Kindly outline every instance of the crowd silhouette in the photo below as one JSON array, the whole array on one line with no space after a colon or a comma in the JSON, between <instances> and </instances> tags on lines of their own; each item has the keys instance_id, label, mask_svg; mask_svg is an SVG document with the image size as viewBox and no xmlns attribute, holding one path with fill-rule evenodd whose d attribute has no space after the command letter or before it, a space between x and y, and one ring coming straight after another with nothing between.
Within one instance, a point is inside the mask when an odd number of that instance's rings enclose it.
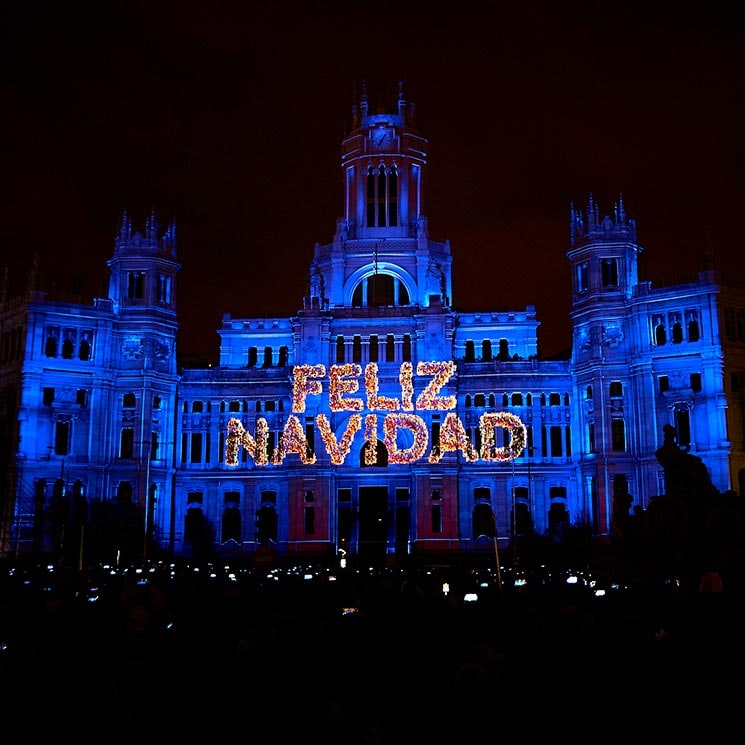
<instances>
[{"instance_id":1,"label":"crowd silhouette","mask_svg":"<svg viewBox=\"0 0 745 745\"><path fill-rule=\"evenodd\" d=\"M614 496L612 539L587 551L537 552L525 537L510 547L501 568L450 566L364 569L349 567L232 568L207 561L151 562L125 567L97 565L83 570L56 566L0 564L0 695L7 729L33 740L52 738L67 745L218 741L233 738L376 745L465 742L506 732L528 743L652 737L730 736L740 728L738 679L745 662L742 510L738 494L714 490L701 461L677 445L673 429L668 429L656 455L665 472L667 491L642 510L622 488Z\"/></svg>"}]
</instances>

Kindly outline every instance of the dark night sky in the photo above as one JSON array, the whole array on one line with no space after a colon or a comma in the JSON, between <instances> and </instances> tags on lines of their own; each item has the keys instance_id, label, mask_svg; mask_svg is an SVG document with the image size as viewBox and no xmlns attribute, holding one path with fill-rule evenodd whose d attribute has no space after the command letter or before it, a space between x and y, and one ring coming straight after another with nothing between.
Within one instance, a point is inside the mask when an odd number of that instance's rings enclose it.
<instances>
[{"instance_id":1,"label":"dark night sky","mask_svg":"<svg viewBox=\"0 0 745 745\"><path fill-rule=\"evenodd\" d=\"M2 265L9 265L12 285L22 285L36 251L41 274L64 289L81 277L89 294L103 294L116 227L125 208L140 231L153 208L163 229L172 218L178 225L180 350L216 359L222 316L292 315L300 307L315 242L329 243L342 210L341 143L361 81L367 81L371 107L395 105L398 80L403 80L430 146L424 210L433 240L450 240L454 261L453 304L459 311L538 307L540 353L549 356L569 346L569 265L567 259L570 203L584 207L591 192L605 214L622 193L628 214L637 220L645 279L696 273L707 239L724 274L743 276L741 230L745 198L745 22L737 3L706 4L574 2L509 4L318 0L277 3L226 2L119 2L7 3L1 17Z\"/></svg>"}]
</instances>

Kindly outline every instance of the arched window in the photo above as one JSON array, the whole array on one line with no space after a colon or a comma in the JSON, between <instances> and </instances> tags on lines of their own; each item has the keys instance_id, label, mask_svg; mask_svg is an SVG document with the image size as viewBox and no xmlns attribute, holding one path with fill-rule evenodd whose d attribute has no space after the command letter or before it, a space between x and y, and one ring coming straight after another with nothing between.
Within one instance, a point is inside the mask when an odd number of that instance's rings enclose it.
<instances>
[{"instance_id":1,"label":"arched window","mask_svg":"<svg viewBox=\"0 0 745 745\"><path fill-rule=\"evenodd\" d=\"M221 531L222 539L223 543L232 540L237 542L241 542L241 515L240 510L236 507L232 506L226 508L223 513Z\"/></svg>"},{"instance_id":2,"label":"arched window","mask_svg":"<svg viewBox=\"0 0 745 745\"><path fill-rule=\"evenodd\" d=\"M488 537L493 538L495 534L495 520L491 505L486 501L482 501L476 502L476 496L474 495L475 504L473 510L473 538L475 539Z\"/></svg>"},{"instance_id":3,"label":"arched window","mask_svg":"<svg viewBox=\"0 0 745 745\"><path fill-rule=\"evenodd\" d=\"M255 539L258 544L265 545L277 540L277 535L278 521L276 508L269 504L262 504L256 514L256 524Z\"/></svg>"},{"instance_id":4,"label":"arched window","mask_svg":"<svg viewBox=\"0 0 745 745\"><path fill-rule=\"evenodd\" d=\"M606 258L601 260L601 279L603 287L617 287L619 283L618 260L615 258Z\"/></svg>"},{"instance_id":5,"label":"arched window","mask_svg":"<svg viewBox=\"0 0 745 745\"><path fill-rule=\"evenodd\" d=\"M81 361L86 361L90 359L91 355L91 346L89 340L85 337L81 342L79 348L79 352L78 356Z\"/></svg>"},{"instance_id":6,"label":"arched window","mask_svg":"<svg viewBox=\"0 0 745 745\"><path fill-rule=\"evenodd\" d=\"M367 227L396 227L398 223L397 206L398 182L398 175L395 166L388 168L382 164L377 169L371 166L368 170L367 175L366 203L367 211L366 221Z\"/></svg>"},{"instance_id":7,"label":"arched window","mask_svg":"<svg viewBox=\"0 0 745 745\"><path fill-rule=\"evenodd\" d=\"M379 438L376 442L376 449L375 454L376 458L375 462L371 464L366 462L366 447L362 447L360 450L360 456L359 463L360 467L386 467L388 464L388 451L383 442ZM402 434L406 434L404 431Z\"/></svg>"},{"instance_id":8,"label":"arched window","mask_svg":"<svg viewBox=\"0 0 745 745\"><path fill-rule=\"evenodd\" d=\"M56 332L50 332L46 342L45 349L45 355L48 357L57 357L58 349L58 342Z\"/></svg>"}]
</instances>

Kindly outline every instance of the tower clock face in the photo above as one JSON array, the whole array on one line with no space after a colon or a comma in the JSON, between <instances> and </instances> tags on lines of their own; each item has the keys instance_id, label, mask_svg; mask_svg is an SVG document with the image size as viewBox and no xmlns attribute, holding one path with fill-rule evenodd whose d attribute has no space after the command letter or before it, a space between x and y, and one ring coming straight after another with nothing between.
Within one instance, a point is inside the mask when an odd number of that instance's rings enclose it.
<instances>
[{"instance_id":1,"label":"tower clock face","mask_svg":"<svg viewBox=\"0 0 745 745\"><path fill-rule=\"evenodd\" d=\"M376 149L384 149L389 148L392 142L392 135L391 131L387 129L382 129L384 130L376 131L373 135L373 142Z\"/></svg>"}]
</instances>

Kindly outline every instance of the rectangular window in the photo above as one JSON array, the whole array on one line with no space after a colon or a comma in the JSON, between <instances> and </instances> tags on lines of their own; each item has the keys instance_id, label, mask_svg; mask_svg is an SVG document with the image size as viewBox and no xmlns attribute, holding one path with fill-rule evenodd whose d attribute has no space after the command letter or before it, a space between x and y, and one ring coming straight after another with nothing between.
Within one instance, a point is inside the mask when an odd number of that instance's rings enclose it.
<instances>
[{"instance_id":1,"label":"rectangular window","mask_svg":"<svg viewBox=\"0 0 745 745\"><path fill-rule=\"evenodd\" d=\"M71 429L71 423L67 420L59 420L56 422L55 433L55 455L66 455L69 453L69 449Z\"/></svg>"},{"instance_id":2,"label":"rectangular window","mask_svg":"<svg viewBox=\"0 0 745 745\"><path fill-rule=\"evenodd\" d=\"M43 387L43 404L47 406L51 405L53 403L55 396L55 389L52 387Z\"/></svg>"},{"instance_id":3,"label":"rectangular window","mask_svg":"<svg viewBox=\"0 0 745 745\"><path fill-rule=\"evenodd\" d=\"M313 535L315 532L315 510L314 506L310 505L306 505L304 508L304 531L306 535Z\"/></svg>"},{"instance_id":4,"label":"rectangular window","mask_svg":"<svg viewBox=\"0 0 745 745\"><path fill-rule=\"evenodd\" d=\"M305 423L306 453L307 457L312 457L314 453L314 439L315 435L314 422L314 417L306 417Z\"/></svg>"},{"instance_id":5,"label":"rectangular window","mask_svg":"<svg viewBox=\"0 0 745 745\"><path fill-rule=\"evenodd\" d=\"M134 428L126 427L121 430L120 453L120 458L134 458Z\"/></svg>"},{"instance_id":6,"label":"rectangular window","mask_svg":"<svg viewBox=\"0 0 745 745\"><path fill-rule=\"evenodd\" d=\"M432 417L430 441L433 452L440 453L440 439L441 423L438 415L433 415Z\"/></svg>"},{"instance_id":7,"label":"rectangular window","mask_svg":"<svg viewBox=\"0 0 745 745\"><path fill-rule=\"evenodd\" d=\"M163 274L158 275L158 301L166 304L170 303L171 295L171 277Z\"/></svg>"},{"instance_id":8,"label":"rectangular window","mask_svg":"<svg viewBox=\"0 0 745 745\"><path fill-rule=\"evenodd\" d=\"M267 452L270 459L273 458L277 444L278 440L276 431L273 430L268 432L267 445Z\"/></svg>"},{"instance_id":9,"label":"rectangular window","mask_svg":"<svg viewBox=\"0 0 745 745\"><path fill-rule=\"evenodd\" d=\"M361 338L358 334L353 337L353 357L352 361L355 363L360 363L362 360L362 349Z\"/></svg>"},{"instance_id":10,"label":"rectangular window","mask_svg":"<svg viewBox=\"0 0 745 745\"><path fill-rule=\"evenodd\" d=\"M386 340L386 362L395 362L395 342L394 335L388 334Z\"/></svg>"},{"instance_id":11,"label":"rectangular window","mask_svg":"<svg viewBox=\"0 0 745 745\"><path fill-rule=\"evenodd\" d=\"M202 433L191 433L191 442L190 463L201 463L202 459Z\"/></svg>"},{"instance_id":12,"label":"rectangular window","mask_svg":"<svg viewBox=\"0 0 745 745\"><path fill-rule=\"evenodd\" d=\"M690 418L689 410L680 409L675 411L675 424L678 438L678 442L681 447L686 447L690 445L691 441Z\"/></svg>"},{"instance_id":13,"label":"rectangular window","mask_svg":"<svg viewBox=\"0 0 745 745\"><path fill-rule=\"evenodd\" d=\"M582 262L577 267L577 289L578 293L586 292L589 288L589 266L588 262Z\"/></svg>"},{"instance_id":14,"label":"rectangular window","mask_svg":"<svg viewBox=\"0 0 745 745\"><path fill-rule=\"evenodd\" d=\"M127 298L131 300L134 299L144 299L144 293L145 273L140 271L141 272L129 272L127 276Z\"/></svg>"},{"instance_id":15,"label":"rectangular window","mask_svg":"<svg viewBox=\"0 0 745 745\"><path fill-rule=\"evenodd\" d=\"M442 533L442 506L439 504L434 504L431 508L431 525L432 533Z\"/></svg>"},{"instance_id":16,"label":"rectangular window","mask_svg":"<svg viewBox=\"0 0 745 745\"><path fill-rule=\"evenodd\" d=\"M379 358L378 335L371 335L369 339L369 357L371 362L378 362Z\"/></svg>"},{"instance_id":17,"label":"rectangular window","mask_svg":"<svg viewBox=\"0 0 745 745\"><path fill-rule=\"evenodd\" d=\"M659 392L662 393L669 391L669 377L666 375L662 375L658 377L658 382Z\"/></svg>"},{"instance_id":18,"label":"rectangular window","mask_svg":"<svg viewBox=\"0 0 745 745\"><path fill-rule=\"evenodd\" d=\"M691 389L695 392L701 392L702 388L702 379L700 373L690 373L690 385Z\"/></svg>"},{"instance_id":19,"label":"rectangular window","mask_svg":"<svg viewBox=\"0 0 745 745\"><path fill-rule=\"evenodd\" d=\"M625 431L625 423L623 419L619 418L613 418L611 423L612 435L612 450L615 452L626 452Z\"/></svg>"},{"instance_id":20,"label":"rectangular window","mask_svg":"<svg viewBox=\"0 0 745 745\"><path fill-rule=\"evenodd\" d=\"M348 504L346 504L338 510L338 535L339 543L342 547L347 548L351 540L352 534L352 510L350 509Z\"/></svg>"},{"instance_id":21,"label":"rectangular window","mask_svg":"<svg viewBox=\"0 0 745 745\"><path fill-rule=\"evenodd\" d=\"M603 287L618 287L618 260L615 258L607 258L605 259L601 259L601 279Z\"/></svg>"},{"instance_id":22,"label":"rectangular window","mask_svg":"<svg viewBox=\"0 0 745 745\"><path fill-rule=\"evenodd\" d=\"M550 426L551 455L553 457L562 457L562 428L559 426Z\"/></svg>"}]
</instances>

